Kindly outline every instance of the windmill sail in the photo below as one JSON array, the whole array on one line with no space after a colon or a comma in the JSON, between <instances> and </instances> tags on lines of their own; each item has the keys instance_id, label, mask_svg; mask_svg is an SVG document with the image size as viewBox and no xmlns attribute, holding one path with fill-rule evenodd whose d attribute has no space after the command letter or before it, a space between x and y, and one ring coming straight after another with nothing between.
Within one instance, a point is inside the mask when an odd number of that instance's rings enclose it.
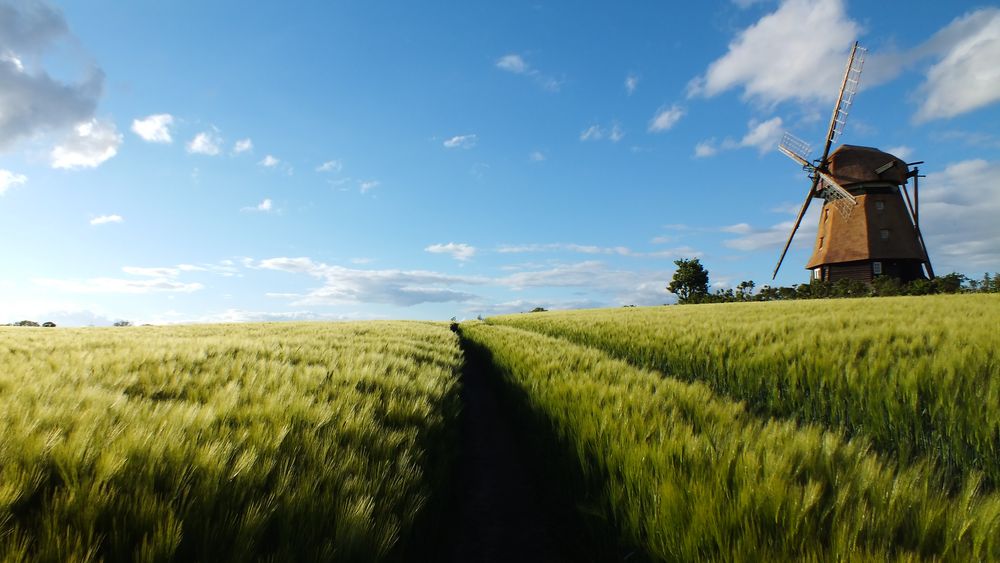
<instances>
[{"instance_id":1,"label":"windmill sail","mask_svg":"<svg viewBox=\"0 0 1000 563\"><path fill-rule=\"evenodd\" d=\"M835 143L844 130L851 105L860 83L860 78L864 63L866 49L855 43L847 68L840 98L835 108L831 129L828 137L830 144Z\"/></svg>"},{"instance_id":2,"label":"windmill sail","mask_svg":"<svg viewBox=\"0 0 1000 563\"><path fill-rule=\"evenodd\" d=\"M850 108L859 85L866 50L855 41L849 57L837 100L834 106L822 155L818 162L818 167L811 164L804 155L808 155L809 145L789 134L783 137L779 150L800 164L812 173L812 184L773 272L772 278L774 280L812 198L818 196L828 201L835 200L838 208L845 217L849 217L851 210L856 203L855 199L829 176L819 171L826 169L831 146L844 130Z\"/></svg>"},{"instance_id":3,"label":"windmill sail","mask_svg":"<svg viewBox=\"0 0 1000 563\"><path fill-rule=\"evenodd\" d=\"M813 168L808 159L811 152L811 146L806 142L796 137L790 133L785 132L778 147L779 151L800 164L806 169L810 170Z\"/></svg>"}]
</instances>

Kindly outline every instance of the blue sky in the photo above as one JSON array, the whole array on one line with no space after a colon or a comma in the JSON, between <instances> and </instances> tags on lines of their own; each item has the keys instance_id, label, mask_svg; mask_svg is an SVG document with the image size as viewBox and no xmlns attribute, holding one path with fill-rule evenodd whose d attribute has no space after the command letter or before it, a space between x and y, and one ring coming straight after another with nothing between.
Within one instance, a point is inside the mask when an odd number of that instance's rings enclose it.
<instances>
[{"instance_id":1,"label":"blue sky","mask_svg":"<svg viewBox=\"0 0 1000 563\"><path fill-rule=\"evenodd\" d=\"M748 279L765 284L809 183L802 171L773 148L785 129L818 146L823 136L848 50L855 39L869 49L863 79L842 142L880 147L909 161L924 159L920 217L935 270L980 274L1000 267L1000 9L974 2L725 1L683 4L568 2L353 2L252 5L241 2L0 2L0 303L0 321L52 319L64 324L106 324L116 319L155 323L311 319L470 317L531 309L660 304L674 300L665 290L677 258L700 257L718 288ZM815 234L815 204L777 278L779 284L800 283Z\"/></svg>"}]
</instances>

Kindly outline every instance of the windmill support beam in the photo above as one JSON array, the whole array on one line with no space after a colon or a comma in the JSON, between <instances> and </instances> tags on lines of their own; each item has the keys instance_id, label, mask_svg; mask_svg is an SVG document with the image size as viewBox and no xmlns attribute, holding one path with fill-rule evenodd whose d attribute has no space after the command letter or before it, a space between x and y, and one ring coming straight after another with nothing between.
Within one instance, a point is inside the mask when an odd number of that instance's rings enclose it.
<instances>
[{"instance_id":1,"label":"windmill support beam","mask_svg":"<svg viewBox=\"0 0 1000 563\"><path fill-rule=\"evenodd\" d=\"M931 265L925 242L919 227L919 223L915 205L911 201L905 185L899 187L904 194L906 204L909 211L914 222L915 233L920 246L920 249L923 254L924 261L929 279L933 280L935 276ZM916 200L917 187L918 183L917 176L914 174L914 200Z\"/></svg>"}]
</instances>

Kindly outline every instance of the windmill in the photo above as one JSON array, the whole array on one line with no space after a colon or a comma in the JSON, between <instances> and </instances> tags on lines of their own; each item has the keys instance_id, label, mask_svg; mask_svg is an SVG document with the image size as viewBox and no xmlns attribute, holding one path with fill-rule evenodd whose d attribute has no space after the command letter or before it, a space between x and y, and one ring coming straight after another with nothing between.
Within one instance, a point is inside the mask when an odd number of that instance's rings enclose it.
<instances>
[{"instance_id":1,"label":"windmill","mask_svg":"<svg viewBox=\"0 0 1000 563\"><path fill-rule=\"evenodd\" d=\"M855 43L850 54L838 97L833 111L821 158L809 160L810 145L786 132L778 148L784 154L799 164L809 175L811 185L773 273L775 278L796 232L812 200L817 197L824 200L815 246L806 268L812 270L814 279L830 281L853 279L869 282L882 275L898 278L904 282L934 276L919 225L918 191L919 167L924 161L906 163L897 157L874 148L843 144L831 153L830 149L842 133L859 84L866 50ZM914 197L911 201L905 185L913 177Z\"/></svg>"}]
</instances>

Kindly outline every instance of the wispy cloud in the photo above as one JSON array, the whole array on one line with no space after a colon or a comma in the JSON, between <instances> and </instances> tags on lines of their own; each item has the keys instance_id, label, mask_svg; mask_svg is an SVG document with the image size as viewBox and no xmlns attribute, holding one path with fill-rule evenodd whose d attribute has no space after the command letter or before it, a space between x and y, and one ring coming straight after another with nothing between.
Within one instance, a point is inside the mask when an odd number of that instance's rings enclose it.
<instances>
[{"instance_id":1,"label":"wispy cloud","mask_svg":"<svg viewBox=\"0 0 1000 563\"><path fill-rule=\"evenodd\" d=\"M551 268L514 273L495 280L498 284L516 291L541 288L566 288L570 287L583 288L594 295L585 306L595 306L608 303L609 298L613 304L622 305L626 304L647 305L663 304L672 300L665 290L663 280L670 280L669 272L659 271L649 272L613 269L598 261L585 261L577 263L557 265Z\"/></svg>"},{"instance_id":2,"label":"wispy cloud","mask_svg":"<svg viewBox=\"0 0 1000 563\"><path fill-rule=\"evenodd\" d=\"M244 138L236 141L234 145L232 150L233 154L240 154L254 150L253 149L253 143L251 138Z\"/></svg>"},{"instance_id":3,"label":"wispy cloud","mask_svg":"<svg viewBox=\"0 0 1000 563\"><path fill-rule=\"evenodd\" d=\"M172 143L172 138L170 129L174 121L173 115L163 113L150 115L142 119L134 119L131 126L132 131L146 142L159 143Z\"/></svg>"},{"instance_id":4,"label":"wispy cloud","mask_svg":"<svg viewBox=\"0 0 1000 563\"><path fill-rule=\"evenodd\" d=\"M561 86L560 81L535 69L520 55L516 54L508 54L499 58L495 63L497 68L515 74L529 76L541 87L546 90L553 92L558 92Z\"/></svg>"},{"instance_id":5,"label":"wispy cloud","mask_svg":"<svg viewBox=\"0 0 1000 563\"><path fill-rule=\"evenodd\" d=\"M540 253L551 253L564 252L597 255L613 255L644 258L701 257L703 253L691 247L681 247L647 252L637 251L625 246L609 246L587 245L568 243L530 243L532 244L509 245L501 245L497 247L497 252L503 254Z\"/></svg>"},{"instance_id":6,"label":"wispy cloud","mask_svg":"<svg viewBox=\"0 0 1000 563\"><path fill-rule=\"evenodd\" d=\"M547 160L545 153L541 151L536 150L529 153L528 157L529 161L534 162L542 162Z\"/></svg>"},{"instance_id":7,"label":"wispy cloud","mask_svg":"<svg viewBox=\"0 0 1000 563\"><path fill-rule=\"evenodd\" d=\"M509 54L501 57L496 63L497 68L517 74L525 74L531 69L521 56L516 54Z\"/></svg>"},{"instance_id":8,"label":"wispy cloud","mask_svg":"<svg viewBox=\"0 0 1000 563\"><path fill-rule=\"evenodd\" d=\"M240 209L245 212L261 212L266 213L272 211L273 207L273 201L269 198L264 198L260 203L255 206L250 206Z\"/></svg>"},{"instance_id":9,"label":"wispy cloud","mask_svg":"<svg viewBox=\"0 0 1000 563\"><path fill-rule=\"evenodd\" d=\"M765 121L751 120L748 124L748 132L738 141L728 138L724 139L721 143L716 143L714 137L700 142L695 146L694 156L699 158L710 157L722 151L740 148L756 148L761 155L775 149L783 133L783 120L778 116Z\"/></svg>"},{"instance_id":10,"label":"wispy cloud","mask_svg":"<svg viewBox=\"0 0 1000 563\"><path fill-rule=\"evenodd\" d=\"M5 169L0 169L0 195L2 195L10 188L17 185L22 185L26 183L28 179L24 174L17 174Z\"/></svg>"},{"instance_id":11,"label":"wispy cloud","mask_svg":"<svg viewBox=\"0 0 1000 563\"><path fill-rule=\"evenodd\" d=\"M605 134L604 130L598 125L595 124L590 126L586 130L582 131L579 137L581 141L594 141L599 140L603 138Z\"/></svg>"},{"instance_id":12,"label":"wispy cloud","mask_svg":"<svg viewBox=\"0 0 1000 563\"><path fill-rule=\"evenodd\" d=\"M187 143L186 148L189 153L194 154L199 154L211 156L217 156L220 152L220 148L223 142L217 131L213 129L212 131L205 131L199 133Z\"/></svg>"},{"instance_id":13,"label":"wispy cloud","mask_svg":"<svg viewBox=\"0 0 1000 563\"><path fill-rule=\"evenodd\" d=\"M478 138L476 134L466 134L464 135L456 135L444 141L443 146L450 149L458 148L467 149L473 148L478 143Z\"/></svg>"},{"instance_id":14,"label":"wispy cloud","mask_svg":"<svg viewBox=\"0 0 1000 563\"><path fill-rule=\"evenodd\" d=\"M339 160L328 160L316 167L316 172L330 172L335 173L340 172L343 168L343 163Z\"/></svg>"},{"instance_id":15,"label":"wispy cloud","mask_svg":"<svg viewBox=\"0 0 1000 563\"><path fill-rule=\"evenodd\" d=\"M267 154L262 160L258 162L259 165L270 168L276 167L281 161L277 158L270 154Z\"/></svg>"},{"instance_id":16,"label":"wispy cloud","mask_svg":"<svg viewBox=\"0 0 1000 563\"><path fill-rule=\"evenodd\" d=\"M184 283L174 280L163 278L139 279L101 278L92 278L84 280L67 280L47 278L38 278L33 280L36 285L56 290L72 293L100 293L141 294L165 292L170 293L191 293L203 289L203 285L199 283Z\"/></svg>"},{"instance_id":17,"label":"wispy cloud","mask_svg":"<svg viewBox=\"0 0 1000 563\"><path fill-rule=\"evenodd\" d=\"M472 258L476 253L476 248L464 243L458 243L451 242L444 244L434 244L427 247L423 250L430 253L449 254L453 258L460 261L466 261Z\"/></svg>"},{"instance_id":18,"label":"wispy cloud","mask_svg":"<svg viewBox=\"0 0 1000 563\"><path fill-rule=\"evenodd\" d=\"M639 81L639 77L633 73L629 73L626 77L624 84L626 91L629 96L633 94L637 88Z\"/></svg>"},{"instance_id":19,"label":"wispy cloud","mask_svg":"<svg viewBox=\"0 0 1000 563\"><path fill-rule=\"evenodd\" d=\"M125 220L121 215L115 214L110 214L108 215L102 215L95 217L90 220L90 225L100 225L112 223L121 223Z\"/></svg>"},{"instance_id":20,"label":"wispy cloud","mask_svg":"<svg viewBox=\"0 0 1000 563\"><path fill-rule=\"evenodd\" d=\"M607 139L612 142L616 143L624 138L625 133L621 126L617 121L613 121L608 127L603 127L598 124L591 125L580 133L579 138L582 141L597 141Z\"/></svg>"},{"instance_id":21,"label":"wispy cloud","mask_svg":"<svg viewBox=\"0 0 1000 563\"><path fill-rule=\"evenodd\" d=\"M453 288L457 286L484 283L484 278L454 276L430 271L416 270L368 270L348 268L316 262L306 257L295 258L279 257L259 261L254 267L306 275L323 281L322 286L300 294L285 294L285 298L291 299L294 306L309 306L360 303L378 303L405 306L410 306L422 303L463 302L475 299L475 295Z\"/></svg>"},{"instance_id":22,"label":"wispy cloud","mask_svg":"<svg viewBox=\"0 0 1000 563\"><path fill-rule=\"evenodd\" d=\"M375 180L367 180L365 181L361 181L359 184L360 193L364 194L378 187L381 184Z\"/></svg>"},{"instance_id":23,"label":"wispy cloud","mask_svg":"<svg viewBox=\"0 0 1000 563\"><path fill-rule=\"evenodd\" d=\"M113 122L93 119L76 126L71 134L52 150L50 154L50 164L53 168L62 169L71 169L94 168L116 155L123 138Z\"/></svg>"},{"instance_id":24,"label":"wispy cloud","mask_svg":"<svg viewBox=\"0 0 1000 563\"><path fill-rule=\"evenodd\" d=\"M685 112L679 105L675 104L669 107L661 107L655 114L651 120L648 127L649 132L657 133L669 130L682 118Z\"/></svg>"}]
</instances>

